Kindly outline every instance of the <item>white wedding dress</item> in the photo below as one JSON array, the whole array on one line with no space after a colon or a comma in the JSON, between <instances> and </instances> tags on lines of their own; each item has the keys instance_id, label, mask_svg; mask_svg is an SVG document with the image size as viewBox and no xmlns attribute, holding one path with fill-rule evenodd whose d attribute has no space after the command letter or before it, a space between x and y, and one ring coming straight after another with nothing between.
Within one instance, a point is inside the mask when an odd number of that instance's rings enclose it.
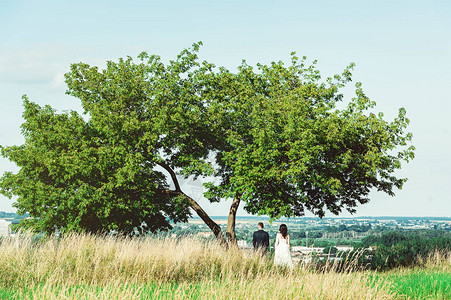
<instances>
[{"instance_id":1,"label":"white wedding dress","mask_svg":"<svg viewBox=\"0 0 451 300\"><path fill-rule=\"evenodd\" d=\"M275 246L275 250L274 263L275 265L286 266L292 268L293 264L290 250L287 239L284 239L280 233L278 233L276 237Z\"/></svg>"}]
</instances>

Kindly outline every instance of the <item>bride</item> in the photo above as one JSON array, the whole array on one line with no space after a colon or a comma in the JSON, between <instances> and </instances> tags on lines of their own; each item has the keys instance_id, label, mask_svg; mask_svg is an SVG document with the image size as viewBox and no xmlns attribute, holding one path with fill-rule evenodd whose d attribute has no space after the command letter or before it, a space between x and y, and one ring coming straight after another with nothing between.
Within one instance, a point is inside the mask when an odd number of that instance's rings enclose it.
<instances>
[{"instance_id":1,"label":"bride","mask_svg":"<svg viewBox=\"0 0 451 300\"><path fill-rule=\"evenodd\" d=\"M290 237L288 233L287 232L287 227L285 224L281 224L279 228L279 233L277 233L275 244L275 249L274 264L276 265L287 266L291 268L293 267L293 264L290 251Z\"/></svg>"}]
</instances>

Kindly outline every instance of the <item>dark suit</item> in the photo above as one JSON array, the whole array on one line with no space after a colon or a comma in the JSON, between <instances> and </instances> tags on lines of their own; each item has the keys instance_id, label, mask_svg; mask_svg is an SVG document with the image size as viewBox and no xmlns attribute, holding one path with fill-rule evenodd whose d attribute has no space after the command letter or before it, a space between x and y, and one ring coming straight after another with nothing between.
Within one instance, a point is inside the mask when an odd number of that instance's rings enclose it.
<instances>
[{"instance_id":1,"label":"dark suit","mask_svg":"<svg viewBox=\"0 0 451 300\"><path fill-rule=\"evenodd\" d=\"M257 250L261 249L262 252L265 253L267 252L267 248L269 247L269 234L263 230L257 230L259 231L255 231L253 235L253 246L255 250Z\"/></svg>"}]
</instances>

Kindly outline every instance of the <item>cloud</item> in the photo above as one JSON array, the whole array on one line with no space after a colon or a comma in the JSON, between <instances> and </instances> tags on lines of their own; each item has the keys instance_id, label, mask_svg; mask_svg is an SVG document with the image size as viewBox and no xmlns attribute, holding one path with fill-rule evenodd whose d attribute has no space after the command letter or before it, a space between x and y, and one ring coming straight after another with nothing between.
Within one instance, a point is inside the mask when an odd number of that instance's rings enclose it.
<instances>
[{"instance_id":1,"label":"cloud","mask_svg":"<svg viewBox=\"0 0 451 300\"><path fill-rule=\"evenodd\" d=\"M57 74L68 68L65 57L66 56L64 51L61 47L41 46L30 49L17 49L13 48L9 49L0 49L0 80L5 83L26 84L36 84L51 83Z\"/></svg>"},{"instance_id":2,"label":"cloud","mask_svg":"<svg viewBox=\"0 0 451 300\"><path fill-rule=\"evenodd\" d=\"M54 87L60 87L64 85L65 84L65 80L64 73L60 72L58 72L53 78L51 82L51 86Z\"/></svg>"},{"instance_id":3,"label":"cloud","mask_svg":"<svg viewBox=\"0 0 451 300\"><path fill-rule=\"evenodd\" d=\"M0 81L4 83L21 85L40 84L48 85L51 87L60 87L64 82L64 74L69 71L71 63L82 61L93 64L105 61L103 59L92 59L91 54L96 49L84 46L76 46L60 44L48 44L32 44L28 48L16 46L10 46L8 47L0 46ZM80 59L86 56L91 59Z\"/></svg>"},{"instance_id":4,"label":"cloud","mask_svg":"<svg viewBox=\"0 0 451 300\"><path fill-rule=\"evenodd\" d=\"M19 85L29 85L34 84L43 85L47 85L52 88L61 87L64 83L64 74L70 70L70 64L81 61L104 68L107 60L117 60L118 57L124 57L133 53L140 53L133 47L129 46L119 50L115 50L104 47L82 45L74 46L75 45L55 44L48 43L46 44L32 44L28 48L16 46L0 46L0 82L5 83Z\"/></svg>"}]
</instances>

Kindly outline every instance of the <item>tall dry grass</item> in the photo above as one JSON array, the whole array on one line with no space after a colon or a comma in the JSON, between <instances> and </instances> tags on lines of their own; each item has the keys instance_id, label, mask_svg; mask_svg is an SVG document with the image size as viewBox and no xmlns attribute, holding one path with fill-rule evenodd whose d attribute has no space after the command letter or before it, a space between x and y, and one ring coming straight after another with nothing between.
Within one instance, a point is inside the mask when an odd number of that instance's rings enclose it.
<instances>
[{"instance_id":1,"label":"tall dry grass","mask_svg":"<svg viewBox=\"0 0 451 300\"><path fill-rule=\"evenodd\" d=\"M327 268L321 271L313 271L305 265L299 265L292 270L274 266L270 260L252 252L233 250L226 250L214 242L201 241L194 238L175 239L147 238L137 239L93 236L88 234L71 234L60 238L51 237L37 242L30 234L4 239L0 246L0 288L11 291L16 298L44 299L193 299L390 299L394 297L382 282L371 282L371 278L366 271L346 272L337 272L332 268Z\"/></svg>"},{"instance_id":2,"label":"tall dry grass","mask_svg":"<svg viewBox=\"0 0 451 300\"><path fill-rule=\"evenodd\" d=\"M451 273L451 252L441 251L436 251L432 253L427 257L426 258L418 257L418 263L422 268L430 270L443 271L441 272Z\"/></svg>"}]
</instances>

